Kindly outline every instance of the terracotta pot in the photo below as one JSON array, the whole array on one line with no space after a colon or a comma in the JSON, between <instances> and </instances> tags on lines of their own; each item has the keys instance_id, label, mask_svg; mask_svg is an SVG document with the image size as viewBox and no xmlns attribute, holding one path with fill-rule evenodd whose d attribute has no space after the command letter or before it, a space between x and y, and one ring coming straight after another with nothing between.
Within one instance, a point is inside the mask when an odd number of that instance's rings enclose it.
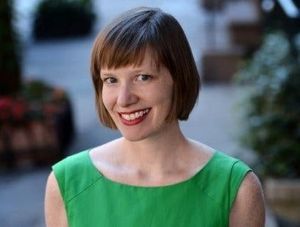
<instances>
[{"instance_id":1,"label":"terracotta pot","mask_svg":"<svg viewBox=\"0 0 300 227\"><path fill-rule=\"evenodd\" d=\"M280 219L284 219L290 222L295 224L300 225L300 178L296 179L267 179L264 183L264 189L267 203L273 211L275 215L277 215Z\"/></svg>"}]
</instances>

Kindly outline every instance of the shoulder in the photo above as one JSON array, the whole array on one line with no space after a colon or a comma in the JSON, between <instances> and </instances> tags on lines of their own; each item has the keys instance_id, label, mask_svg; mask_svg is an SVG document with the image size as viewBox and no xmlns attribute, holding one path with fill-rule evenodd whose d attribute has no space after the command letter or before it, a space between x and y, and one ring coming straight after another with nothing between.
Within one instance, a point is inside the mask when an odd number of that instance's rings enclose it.
<instances>
[{"instance_id":1,"label":"shoulder","mask_svg":"<svg viewBox=\"0 0 300 227\"><path fill-rule=\"evenodd\" d=\"M221 203L225 203L224 205L229 213L232 207L242 183L249 172L251 172L251 168L246 164L242 161L215 149L213 156L207 163L202 172L201 180L208 182L203 188L210 193L210 195L214 197L216 201L218 201Z\"/></svg>"},{"instance_id":2,"label":"shoulder","mask_svg":"<svg viewBox=\"0 0 300 227\"><path fill-rule=\"evenodd\" d=\"M53 172L49 177L50 183L52 182L51 178L55 177L56 182L60 191L60 193L66 205L70 201L76 196L78 195L87 188L92 185L101 178L97 171L93 165L90 158L90 149L74 154L69 156L52 166Z\"/></svg>"},{"instance_id":3,"label":"shoulder","mask_svg":"<svg viewBox=\"0 0 300 227\"><path fill-rule=\"evenodd\" d=\"M263 192L260 182L258 178L247 164L238 159L218 151L216 151L210 170L214 179L214 186L223 189L224 197L228 196L230 226L237 227L249 226L250 227L260 227L264 226L265 220L265 212Z\"/></svg>"},{"instance_id":4,"label":"shoulder","mask_svg":"<svg viewBox=\"0 0 300 227\"><path fill-rule=\"evenodd\" d=\"M231 187L236 187L238 188L243 180L247 173L251 171L251 168L246 164L242 161L232 156L226 154L220 151L216 150L213 157L213 161L211 164L211 169L216 175L220 175L225 181L225 177Z\"/></svg>"},{"instance_id":5,"label":"shoulder","mask_svg":"<svg viewBox=\"0 0 300 227\"><path fill-rule=\"evenodd\" d=\"M251 192L253 193L257 193L256 195L262 194L260 183L257 177L248 165L242 161L238 159L220 152L217 153L216 164L218 166L220 166L217 171L221 178L226 180L228 184L229 207L232 211L236 205L241 198L245 198L252 197L247 194Z\"/></svg>"},{"instance_id":6,"label":"shoulder","mask_svg":"<svg viewBox=\"0 0 300 227\"><path fill-rule=\"evenodd\" d=\"M90 150L91 149L87 149L74 154L68 156L63 159L52 166L52 168L58 168L62 166L71 165L75 165L81 162L86 159L87 154Z\"/></svg>"},{"instance_id":7,"label":"shoulder","mask_svg":"<svg viewBox=\"0 0 300 227\"><path fill-rule=\"evenodd\" d=\"M45 200L45 214L46 224L48 227L61 226L67 226L67 219L66 212L65 212L63 199L61 196L60 190L57 181L53 172L52 171L48 178L46 187Z\"/></svg>"},{"instance_id":8,"label":"shoulder","mask_svg":"<svg viewBox=\"0 0 300 227\"><path fill-rule=\"evenodd\" d=\"M58 181L62 178L67 178L82 172L85 169L89 169L91 168L90 163L91 165L90 158L90 151L93 149L87 149L68 156L60 161L56 163L52 166L53 171Z\"/></svg>"},{"instance_id":9,"label":"shoulder","mask_svg":"<svg viewBox=\"0 0 300 227\"><path fill-rule=\"evenodd\" d=\"M211 168L211 169L216 171L225 173L225 172L231 175L235 175L239 173L240 172L244 174L251 170L248 165L247 165L242 161L234 157L224 153L209 146L205 144L193 140L189 140L192 145L193 146L194 146L203 159L207 161L213 160L213 165L211 165L215 168Z\"/></svg>"},{"instance_id":10,"label":"shoulder","mask_svg":"<svg viewBox=\"0 0 300 227\"><path fill-rule=\"evenodd\" d=\"M265 214L264 199L261 185L259 180L257 176L253 172L249 172L245 177L239 188L238 193L234 202L233 206L231 210L230 219L230 226L238 227L241 226L257 227L264 226L265 220Z\"/></svg>"},{"instance_id":11,"label":"shoulder","mask_svg":"<svg viewBox=\"0 0 300 227\"><path fill-rule=\"evenodd\" d=\"M63 159L52 166L53 174L54 174L59 185L62 186L62 185L67 179L72 177L72 175L76 175L79 170L80 169L85 165L87 165L88 157L88 150L86 150L69 156ZM62 193L63 195L63 190Z\"/></svg>"}]
</instances>

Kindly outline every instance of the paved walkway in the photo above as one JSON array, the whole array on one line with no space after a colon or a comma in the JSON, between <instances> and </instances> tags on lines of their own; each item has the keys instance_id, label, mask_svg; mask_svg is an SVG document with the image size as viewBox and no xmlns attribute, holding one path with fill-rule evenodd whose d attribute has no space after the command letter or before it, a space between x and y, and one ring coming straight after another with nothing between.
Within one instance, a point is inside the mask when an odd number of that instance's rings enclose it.
<instances>
[{"instance_id":1,"label":"paved walkway","mask_svg":"<svg viewBox=\"0 0 300 227\"><path fill-rule=\"evenodd\" d=\"M74 152L103 143L120 135L99 125L95 111L92 86L89 74L89 57L95 34L89 37L81 39L52 42L35 43L30 40L29 31L29 23L30 17L25 13L30 11L31 7L28 0L17 0L21 18L25 19L20 26L26 41L24 52L23 72L25 78L40 78L52 84L64 87L69 93L71 97L75 115L77 135L69 152ZM249 163L253 162L253 155L238 145L238 137L240 129L239 112L236 105L237 101L243 93L242 89L232 85L212 85L203 87L198 104L192 114L189 121L182 123L182 129L187 136L205 143L215 148L240 158ZM8 174L0 175L0 226L7 227L44 227L43 214L43 202L45 182L50 168L18 171ZM103 24L124 10L137 6L143 5L159 7L174 15L182 25L188 36L196 61L200 62L201 54L207 46L207 37L205 31L205 14L199 6L197 0L175 0L171 1L163 0L140 1L120 0L97 0L95 6L100 16L95 30L99 30ZM222 48L228 44L228 37L224 28L225 18L220 18L217 45ZM274 227L272 216L268 216L267 227ZM33 4L39 0L33 0ZM27 10L24 14L23 10Z\"/></svg>"}]
</instances>

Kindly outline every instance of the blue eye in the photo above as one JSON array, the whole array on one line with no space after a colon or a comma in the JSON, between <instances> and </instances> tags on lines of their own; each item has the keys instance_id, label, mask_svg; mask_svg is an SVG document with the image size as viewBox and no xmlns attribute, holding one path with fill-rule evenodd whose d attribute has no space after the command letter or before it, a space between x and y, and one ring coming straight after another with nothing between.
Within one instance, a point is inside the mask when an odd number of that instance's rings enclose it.
<instances>
[{"instance_id":1,"label":"blue eye","mask_svg":"<svg viewBox=\"0 0 300 227\"><path fill-rule=\"evenodd\" d=\"M145 74L141 74L137 76L137 80L140 81L146 81L151 79L152 77L152 76Z\"/></svg>"},{"instance_id":2,"label":"blue eye","mask_svg":"<svg viewBox=\"0 0 300 227\"><path fill-rule=\"evenodd\" d=\"M104 78L103 81L103 82L108 84L112 84L117 82L117 79L113 77L106 77L108 78Z\"/></svg>"}]
</instances>

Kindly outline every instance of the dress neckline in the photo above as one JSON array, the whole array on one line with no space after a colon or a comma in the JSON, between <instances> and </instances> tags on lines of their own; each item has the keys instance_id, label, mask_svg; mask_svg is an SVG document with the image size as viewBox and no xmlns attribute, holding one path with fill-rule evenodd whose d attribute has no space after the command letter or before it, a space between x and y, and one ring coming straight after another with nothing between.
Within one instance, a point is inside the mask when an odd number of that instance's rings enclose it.
<instances>
[{"instance_id":1,"label":"dress neckline","mask_svg":"<svg viewBox=\"0 0 300 227\"><path fill-rule=\"evenodd\" d=\"M134 185L116 181L106 177L94 164L90 155L90 151L93 149L86 150L86 154L89 164L96 175L108 183L115 186L123 187L127 188L144 189L164 189L176 187L186 184L193 181L198 178L198 177L201 173L205 172L214 160L215 160L219 153L217 150L214 150L212 155L208 160L195 174L188 178L178 182L176 182L169 184L164 185L152 186Z\"/></svg>"}]
</instances>

